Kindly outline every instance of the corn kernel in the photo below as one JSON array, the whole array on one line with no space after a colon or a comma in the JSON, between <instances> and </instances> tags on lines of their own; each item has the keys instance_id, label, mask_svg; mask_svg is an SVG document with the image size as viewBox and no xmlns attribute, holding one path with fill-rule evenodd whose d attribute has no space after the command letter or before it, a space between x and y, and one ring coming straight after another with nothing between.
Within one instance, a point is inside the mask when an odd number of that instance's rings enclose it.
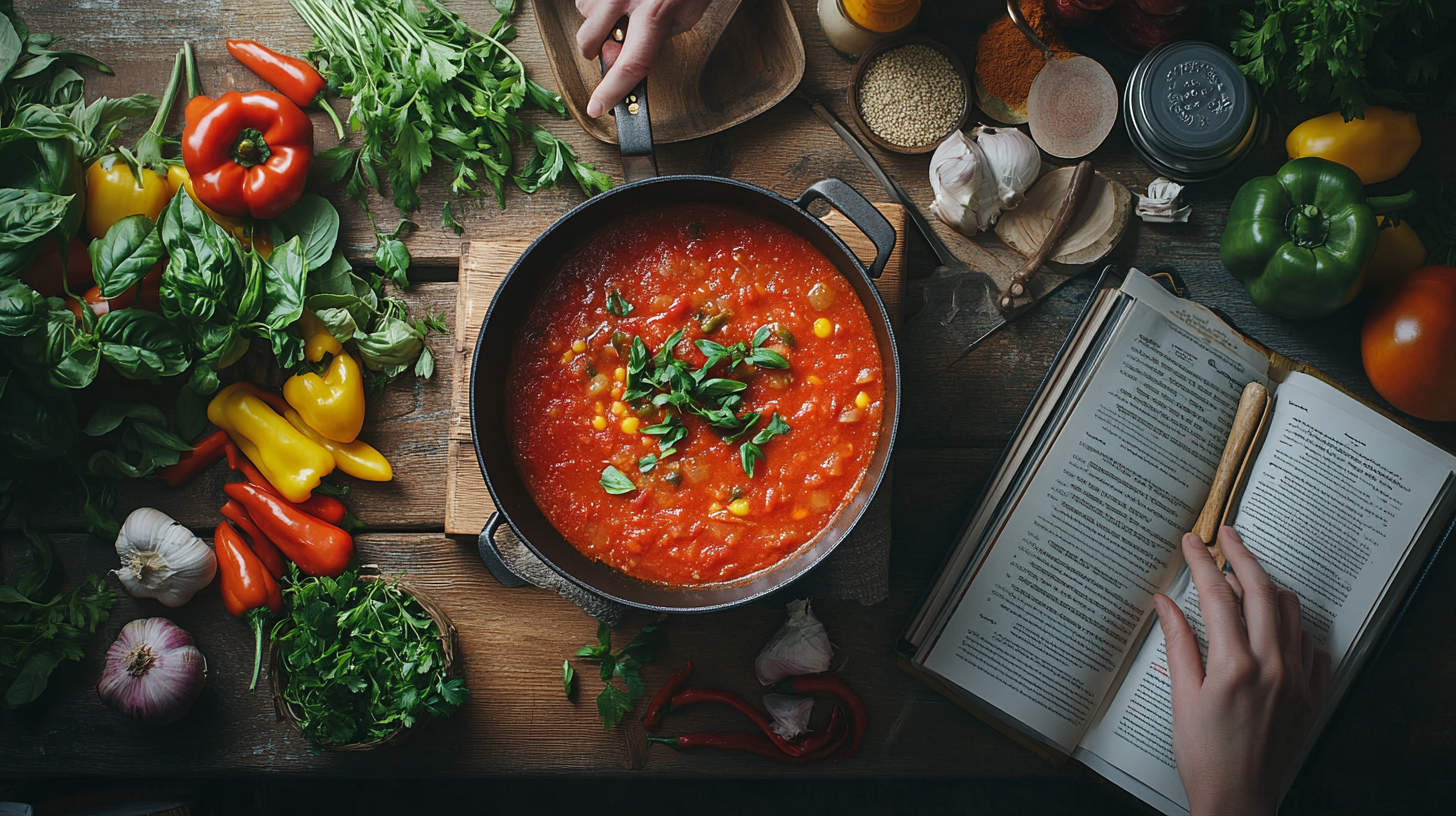
<instances>
[{"instance_id":1,"label":"corn kernel","mask_svg":"<svg viewBox=\"0 0 1456 816\"><path fill-rule=\"evenodd\" d=\"M627 371L622 367L617 367L614 371L614 379L619 382L625 381Z\"/></svg>"},{"instance_id":2,"label":"corn kernel","mask_svg":"<svg viewBox=\"0 0 1456 816\"><path fill-rule=\"evenodd\" d=\"M866 392L861 391L856 395L854 402L857 407L863 409L868 407L871 403L871 399Z\"/></svg>"},{"instance_id":3,"label":"corn kernel","mask_svg":"<svg viewBox=\"0 0 1456 816\"><path fill-rule=\"evenodd\" d=\"M723 506L719 502L714 502L710 504L709 510L710 514L719 512L723 510Z\"/></svg>"},{"instance_id":4,"label":"corn kernel","mask_svg":"<svg viewBox=\"0 0 1456 816\"><path fill-rule=\"evenodd\" d=\"M569 364L572 360L574 356L570 350L564 352L561 359L564 364Z\"/></svg>"},{"instance_id":5,"label":"corn kernel","mask_svg":"<svg viewBox=\"0 0 1456 816\"><path fill-rule=\"evenodd\" d=\"M816 386L822 386L824 382L821 378L816 375L811 374L807 378L808 382Z\"/></svg>"},{"instance_id":6,"label":"corn kernel","mask_svg":"<svg viewBox=\"0 0 1456 816\"><path fill-rule=\"evenodd\" d=\"M797 508L793 510L791 515L793 520L802 520L808 517L808 510L803 508Z\"/></svg>"},{"instance_id":7,"label":"corn kernel","mask_svg":"<svg viewBox=\"0 0 1456 816\"><path fill-rule=\"evenodd\" d=\"M738 499L731 502L728 506L729 511L734 515L739 516L745 516L749 513L750 507L747 499Z\"/></svg>"},{"instance_id":8,"label":"corn kernel","mask_svg":"<svg viewBox=\"0 0 1456 816\"><path fill-rule=\"evenodd\" d=\"M605 430L608 424L604 416L597 416L590 421L593 428L599 431Z\"/></svg>"},{"instance_id":9,"label":"corn kernel","mask_svg":"<svg viewBox=\"0 0 1456 816\"><path fill-rule=\"evenodd\" d=\"M574 341L571 347L571 350L579 354L585 352L587 347L585 342L579 339Z\"/></svg>"},{"instance_id":10,"label":"corn kernel","mask_svg":"<svg viewBox=\"0 0 1456 816\"><path fill-rule=\"evenodd\" d=\"M620 386L612 388L611 393L612 397L616 400L620 400L620 399L624 393L624 389Z\"/></svg>"},{"instance_id":11,"label":"corn kernel","mask_svg":"<svg viewBox=\"0 0 1456 816\"><path fill-rule=\"evenodd\" d=\"M612 413L619 417L625 416L627 412L627 407L622 401L614 401L611 406Z\"/></svg>"},{"instance_id":12,"label":"corn kernel","mask_svg":"<svg viewBox=\"0 0 1456 816\"><path fill-rule=\"evenodd\" d=\"M620 426L622 431L629 434L634 434L637 432L640 420L635 417L628 417L622 421Z\"/></svg>"},{"instance_id":13,"label":"corn kernel","mask_svg":"<svg viewBox=\"0 0 1456 816\"><path fill-rule=\"evenodd\" d=\"M830 337L834 332L834 327L832 322L826 318L820 318L815 320L813 326L813 330L816 336L822 339Z\"/></svg>"}]
</instances>

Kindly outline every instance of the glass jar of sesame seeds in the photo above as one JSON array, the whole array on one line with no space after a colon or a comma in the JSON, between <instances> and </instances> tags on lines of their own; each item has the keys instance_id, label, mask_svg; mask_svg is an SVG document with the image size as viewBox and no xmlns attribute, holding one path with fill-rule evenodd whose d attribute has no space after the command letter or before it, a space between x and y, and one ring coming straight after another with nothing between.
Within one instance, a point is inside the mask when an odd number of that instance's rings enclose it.
<instances>
[{"instance_id":1,"label":"glass jar of sesame seeds","mask_svg":"<svg viewBox=\"0 0 1456 816\"><path fill-rule=\"evenodd\" d=\"M822 28L831 46L850 59L856 59L876 42L887 37L908 33L913 30L922 0L818 0L818 14Z\"/></svg>"}]
</instances>

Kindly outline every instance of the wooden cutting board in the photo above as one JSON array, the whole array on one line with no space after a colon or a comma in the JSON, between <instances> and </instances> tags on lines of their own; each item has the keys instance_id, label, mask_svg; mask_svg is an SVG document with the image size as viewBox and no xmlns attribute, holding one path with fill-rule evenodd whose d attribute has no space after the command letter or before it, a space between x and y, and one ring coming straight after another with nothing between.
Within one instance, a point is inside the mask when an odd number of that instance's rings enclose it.
<instances>
[{"instance_id":1,"label":"wooden cutting board","mask_svg":"<svg viewBox=\"0 0 1456 816\"><path fill-rule=\"evenodd\" d=\"M469 405L470 391L469 372L478 332L499 285L521 254L530 246L530 240L509 241L466 241L461 246L454 347L452 411L447 442L445 532L452 535L479 535L495 506L484 482L473 448ZM896 327L902 311L905 254L904 241L906 218L904 208L895 204L878 204L878 208L896 230L896 246L876 286ZM867 262L875 255L871 241L835 210L823 219L859 257Z\"/></svg>"}]
</instances>

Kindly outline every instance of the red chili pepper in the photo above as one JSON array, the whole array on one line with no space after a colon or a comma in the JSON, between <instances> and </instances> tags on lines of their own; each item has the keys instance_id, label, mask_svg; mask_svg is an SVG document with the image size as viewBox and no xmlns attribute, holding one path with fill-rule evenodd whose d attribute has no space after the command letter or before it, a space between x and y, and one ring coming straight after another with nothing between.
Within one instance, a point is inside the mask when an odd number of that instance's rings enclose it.
<instances>
[{"instance_id":1,"label":"red chili pepper","mask_svg":"<svg viewBox=\"0 0 1456 816\"><path fill-rule=\"evenodd\" d=\"M255 689L261 661L262 632L268 613L281 614L283 607L281 592L278 584L267 571L262 563L227 522L223 522L216 528L214 540L221 576L220 584L225 606L232 615L245 618L255 633L255 663L250 690Z\"/></svg>"},{"instance_id":2,"label":"red chili pepper","mask_svg":"<svg viewBox=\"0 0 1456 816\"><path fill-rule=\"evenodd\" d=\"M663 710L672 699L673 695L680 689L691 673L693 666L689 661L683 668L669 678L652 698L647 707L641 721L647 730L653 730L660 724Z\"/></svg>"},{"instance_id":3,"label":"red chili pepper","mask_svg":"<svg viewBox=\"0 0 1456 816\"><path fill-rule=\"evenodd\" d=\"M796 758L804 753L801 747L779 736L773 732L769 722L756 708L734 692L704 687L690 687L679 690L671 699L670 712L690 705L708 702L714 702L730 706L746 716L757 726L764 736L773 742L783 753Z\"/></svg>"},{"instance_id":4,"label":"red chili pepper","mask_svg":"<svg viewBox=\"0 0 1456 816\"><path fill-rule=\"evenodd\" d=\"M823 692L833 694L845 705L850 715L852 734L848 750L834 761L842 761L854 755L861 745L868 725L868 714L863 699L839 678L823 674L794 676L781 681L773 688L780 693L804 693Z\"/></svg>"},{"instance_id":5,"label":"red chili pepper","mask_svg":"<svg viewBox=\"0 0 1456 816\"><path fill-rule=\"evenodd\" d=\"M176 487L192 478L225 454L225 447L230 444L226 432L219 430L200 441L189 451L182 453L177 462L159 469L158 475L171 486Z\"/></svg>"},{"instance_id":6,"label":"red chili pepper","mask_svg":"<svg viewBox=\"0 0 1456 816\"><path fill-rule=\"evenodd\" d=\"M215 100L200 96L187 103L186 124L182 138L182 157L193 182L193 190L200 202L221 214L234 217L274 218L294 204L301 196L313 154L313 125L297 105L282 95L271 91L227 92Z\"/></svg>"},{"instance_id":7,"label":"red chili pepper","mask_svg":"<svg viewBox=\"0 0 1456 816\"><path fill-rule=\"evenodd\" d=\"M275 579L281 578L287 572L287 562L277 547L255 524L241 505L230 498L221 508L221 513L224 517L235 524L248 536L255 554Z\"/></svg>"},{"instance_id":8,"label":"red chili pepper","mask_svg":"<svg viewBox=\"0 0 1456 816\"><path fill-rule=\"evenodd\" d=\"M246 482L225 484L223 492L240 503L263 533L269 538L307 575L337 577L346 569L353 551L353 538L342 529L305 513L290 503Z\"/></svg>"},{"instance_id":9,"label":"red chili pepper","mask_svg":"<svg viewBox=\"0 0 1456 816\"><path fill-rule=\"evenodd\" d=\"M346 138L343 126L325 98L326 82L314 67L307 61L277 53L256 42L247 40L226 40L226 46L228 51L242 64L267 82L301 108L305 108L315 103L326 112L335 125L339 140Z\"/></svg>"}]
</instances>

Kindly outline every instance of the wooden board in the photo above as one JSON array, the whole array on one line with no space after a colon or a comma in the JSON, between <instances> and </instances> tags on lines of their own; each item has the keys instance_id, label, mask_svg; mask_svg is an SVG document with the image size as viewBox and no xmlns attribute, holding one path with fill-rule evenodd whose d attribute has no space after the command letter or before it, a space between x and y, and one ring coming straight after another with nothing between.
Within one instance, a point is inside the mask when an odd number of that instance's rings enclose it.
<instances>
[{"instance_id":1,"label":"wooden board","mask_svg":"<svg viewBox=\"0 0 1456 816\"><path fill-rule=\"evenodd\" d=\"M654 140L661 145L712 135L760 114L785 98L799 84L805 69L804 45L786 0L723 0L709 5L702 19L690 30L669 39L653 61L647 88ZM598 61L584 59L577 48L576 33L583 19L573 4L562 2L538 2L531 4L556 84L570 113L589 134L605 142L616 145L615 120L608 114L593 119L586 114L587 102L602 77Z\"/></svg>"},{"instance_id":2,"label":"wooden board","mask_svg":"<svg viewBox=\"0 0 1456 816\"><path fill-rule=\"evenodd\" d=\"M1105 257L1113 251L1125 232L1132 212L1131 193L1123 185L1095 172L1090 178L1087 198L1053 251L1050 260L1059 264L1085 267ZM1017 207L1002 213L995 226L996 235L1017 251L1029 256L1035 253L1051 229L1071 181L1074 168L1066 167L1047 172L1029 189L1025 198Z\"/></svg>"},{"instance_id":3,"label":"wooden board","mask_svg":"<svg viewBox=\"0 0 1456 816\"><path fill-rule=\"evenodd\" d=\"M452 411L447 442L447 454L444 526L447 534L478 535L495 508L479 467L472 441L469 400L470 394L469 370L480 326L501 281L528 246L530 241L495 241L491 242L466 242L461 249L459 288L457 294L453 371L458 372L453 384ZM876 284L893 322L901 314L904 284L905 235L906 217L903 206L881 203L878 207L896 230L896 247ZM867 237L835 210L823 218L859 258L873 260L874 247Z\"/></svg>"}]
</instances>

